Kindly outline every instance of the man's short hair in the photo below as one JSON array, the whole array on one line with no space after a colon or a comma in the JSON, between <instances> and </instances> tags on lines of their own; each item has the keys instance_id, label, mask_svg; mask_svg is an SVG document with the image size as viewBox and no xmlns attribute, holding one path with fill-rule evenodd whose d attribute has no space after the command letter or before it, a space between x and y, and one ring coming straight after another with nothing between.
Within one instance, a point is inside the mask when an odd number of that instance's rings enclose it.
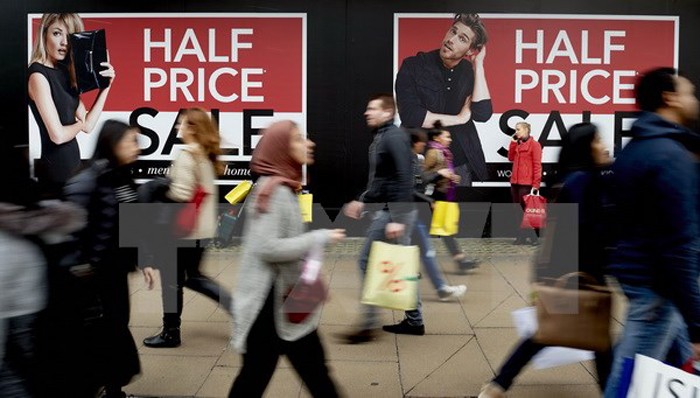
<instances>
[{"instance_id":1,"label":"man's short hair","mask_svg":"<svg viewBox=\"0 0 700 398\"><path fill-rule=\"evenodd\" d=\"M635 90L637 105L641 111L645 111L654 112L666 105L663 97L663 92L676 92L676 86L675 78L678 73L676 69L669 67L660 67L644 73L638 78Z\"/></svg>"},{"instance_id":2,"label":"man's short hair","mask_svg":"<svg viewBox=\"0 0 700 398\"><path fill-rule=\"evenodd\" d=\"M390 110L395 113L396 107L394 99L392 94L384 93L379 93L371 96L368 102L376 100L380 100L382 109L386 110Z\"/></svg>"},{"instance_id":3,"label":"man's short hair","mask_svg":"<svg viewBox=\"0 0 700 398\"><path fill-rule=\"evenodd\" d=\"M475 49L481 49L488 41L488 36L485 28L478 14L456 13L454 19L453 24L457 23L461 23L472 29L475 35L470 48Z\"/></svg>"}]
</instances>

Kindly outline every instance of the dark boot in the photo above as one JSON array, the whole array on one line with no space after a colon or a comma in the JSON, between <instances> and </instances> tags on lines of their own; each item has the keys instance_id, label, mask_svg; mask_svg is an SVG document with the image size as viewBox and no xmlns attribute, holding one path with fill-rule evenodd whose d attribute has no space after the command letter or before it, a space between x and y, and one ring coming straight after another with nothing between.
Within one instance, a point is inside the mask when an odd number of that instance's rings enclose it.
<instances>
[{"instance_id":1,"label":"dark boot","mask_svg":"<svg viewBox=\"0 0 700 398\"><path fill-rule=\"evenodd\" d=\"M143 341L144 345L151 348L173 348L177 347L181 345L181 336L179 327L164 327L162 331L158 334L147 338Z\"/></svg>"}]
</instances>

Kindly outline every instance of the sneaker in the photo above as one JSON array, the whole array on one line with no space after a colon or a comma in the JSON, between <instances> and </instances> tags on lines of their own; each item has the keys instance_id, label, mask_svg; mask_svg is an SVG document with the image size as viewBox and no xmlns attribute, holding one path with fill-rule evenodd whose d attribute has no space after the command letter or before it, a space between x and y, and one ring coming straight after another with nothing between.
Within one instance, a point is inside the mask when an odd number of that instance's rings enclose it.
<instances>
[{"instance_id":1,"label":"sneaker","mask_svg":"<svg viewBox=\"0 0 700 398\"><path fill-rule=\"evenodd\" d=\"M438 294L440 301L447 301L453 298L458 298L462 296L466 292L467 288L463 283L462 285L450 286L445 286L438 290Z\"/></svg>"},{"instance_id":2,"label":"sneaker","mask_svg":"<svg viewBox=\"0 0 700 398\"><path fill-rule=\"evenodd\" d=\"M493 382L490 382L484 386L481 390L480 395L479 393L478 398L506 398L505 390L499 385Z\"/></svg>"},{"instance_id":3,"label":"sneaker","mask_svg":"<svg viewBox=\"0 0 700 398\"><path fill-rule=\"evenodd\" d=\"M425 329L424 325L414 326L409 324L407 319L403 319L400 323L393 325L386 325L382 327L384 331L397 334L416 335L420 336L425 334Z\"/></svg>"},{"instance_id":4,"label":"sneaker","mask_svg":"<svg viewBox=\"0 0 700 398\"><path fill-rule=\"evenodd\" d=\"M344 343L349 344L359 344L368 342L376 338L376 329L362 329L356 331L343 334L339 334L338 336Z\"/></svg>"},{"instance_id":5,"label":"sneaker","mask_svg":"<svg viewBox=\"0 0 700 398\"><path fill-rule=\"evenodd\" d=\"M526 238L522 237L519 237L514 240L513 245L525 245L528 243Z\"/></svg>"}]
</instances>

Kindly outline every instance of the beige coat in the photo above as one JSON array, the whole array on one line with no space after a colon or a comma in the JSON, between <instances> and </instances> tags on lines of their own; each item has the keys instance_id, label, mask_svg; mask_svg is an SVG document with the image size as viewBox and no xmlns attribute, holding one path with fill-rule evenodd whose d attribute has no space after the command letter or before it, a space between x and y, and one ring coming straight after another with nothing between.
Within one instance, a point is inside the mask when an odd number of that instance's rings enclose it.
<instances>
[{"instance_id":1,"label":"beige coat","mask_svg":"<svg viewBox=\"0 0 700 398\"><path fill-rule=\"evenodd\" d=\"M198 184L201 185L207 193L202 204L194 231L187 239L206 239L215 237L217 225L217 216L218 190L214 184L214 180L216 175L214 165L203 153L198 144L190 144L184 147L173 162L170 173L171 182L170 189L167 194L169 198L178 202L190 202Z\"/></svg>"}]
</instances>

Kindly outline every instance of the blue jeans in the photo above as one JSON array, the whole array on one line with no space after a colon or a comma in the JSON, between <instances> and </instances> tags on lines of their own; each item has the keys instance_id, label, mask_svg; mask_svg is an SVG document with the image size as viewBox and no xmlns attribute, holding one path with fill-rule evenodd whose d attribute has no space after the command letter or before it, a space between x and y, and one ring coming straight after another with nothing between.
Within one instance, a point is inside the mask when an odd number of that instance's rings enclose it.
<instances>
[{"instance_id":1,"label":"blue jeans","mask_svg":"<svg viewBox=\"0 0 700 398\"><path fill-rule=\"evenodd\" d=\"M415 233L418 238L418 242L420 249L421 261L431 282L437 291L443 289L446 285L436 260L436 253L431 241L428 228L421 220L416 220Z\"/></svg>"},{"instance_id":2,"label":"blue jeans","mask_svg":"<svg viewBox=\"0 0 700 398\"><path fill-rule=\"evenodd\" d=\"M366 273L367 265L371 246L374 241L387 241L385 232L386 224L392 222L390 212L386 210L381 210L375 212L371 223L367 232L367 238L361 251L358 264L363 282ZM377 307L362 304L362 313L363 317L361 329L373 329L379 327L378 322ZM423 324L422 314L421 309L422 305L419 295L416 309L405 312L409 325L418 326ZM405 245L410 244L410 239L416 218L416 210L411 213L410 221L406 223L404 232L398 243Z\"/></svg>"},{"instance_id":3,"label":"blue jeans","mask_svg":"<svg viewBox=\"0 0 700 398\"><path fill-rule=\"evenodd\" d=\"M629 302L628 312L623 333L615 348L612 370L604 394L604 398L617 398L623 362L624 358L634 358L636 353L659 360L664 361L670 365L679 367L692 356L692 352L685 322L674 304L648 287L620 284Z\"/></svg>"}]
</instances>

